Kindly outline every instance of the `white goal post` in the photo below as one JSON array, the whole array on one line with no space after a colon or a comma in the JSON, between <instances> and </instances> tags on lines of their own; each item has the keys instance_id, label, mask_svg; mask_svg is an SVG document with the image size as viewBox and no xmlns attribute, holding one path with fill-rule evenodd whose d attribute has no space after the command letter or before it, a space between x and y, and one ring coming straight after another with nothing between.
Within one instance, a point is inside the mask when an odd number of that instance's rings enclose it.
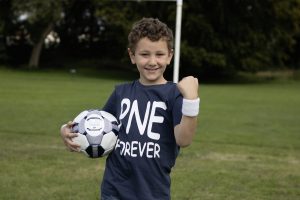
<instances>
[{"instance_id":1,"label":"white goal post","mask_svg":"<svg viewBox=\"0 0 300 200\"><path fill-rule=\"evenodd\" d=\"M182 12L182 10L183 0L177 0L176 19L175 37L175 48L174 61L173 78L173 82L177 83L179 78L179 73L180 55L180 50L181 32Z\"/></svg>"}]
</instances>

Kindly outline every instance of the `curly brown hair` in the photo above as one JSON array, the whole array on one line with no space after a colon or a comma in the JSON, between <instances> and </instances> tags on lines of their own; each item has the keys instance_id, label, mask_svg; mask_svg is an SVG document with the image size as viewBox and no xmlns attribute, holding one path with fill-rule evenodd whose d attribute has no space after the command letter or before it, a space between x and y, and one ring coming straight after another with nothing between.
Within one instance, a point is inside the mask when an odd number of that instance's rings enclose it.
<instances>
[{"instance_id":1,"label":"curly brown hair","mask_svg":"<svg viewBox=\"0 0 300 200\"><path fill-rule=\"evenodd\" d=\"M164 23L159 20L160 19L154 18L142 18L142 19L134 23L132 27L131 31L128 36L128 46L131 50L133 52L135 51L136 45L140 39L144 38L146 37L152 41L157 41L161 39L166 40L169 51L172 51L174 39L172 30Z\"/></svg>"}]
</instances>

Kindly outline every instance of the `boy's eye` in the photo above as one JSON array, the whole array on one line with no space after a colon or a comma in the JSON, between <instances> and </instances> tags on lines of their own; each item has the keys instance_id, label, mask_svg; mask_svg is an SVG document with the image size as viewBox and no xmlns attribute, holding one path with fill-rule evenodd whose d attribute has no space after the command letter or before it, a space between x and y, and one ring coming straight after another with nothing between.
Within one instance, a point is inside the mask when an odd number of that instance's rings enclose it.
<instances>
[{"instance_id":1,"label":"boy's eye","mask_svg":"<svg viewBox=\"0 0 300 200\"><path fill-rule=\"evenodd\" d=\"M149 56L149 54L147 53L141 53L140 55L144 57Z\"/></svg>"},{"instance_id":2,"label":"boy's eye","mask_svg":"<svg viewBox=\"0 0 300 200\"><path fill-rule=\"evenodd\" d=\"M143 57L148 57L152 54L148 53L140 53L139 55ZM155 56L157 57L161 57L165 55L165 53L156 53Z\"/></svg>"},{"instance_id":3,"label":"boy's eye","mask_svg":"<svg viewBox=\"0 0 300 200\"><path fill-rule=\"evenodd\" d=\"M155 54L160 57L166 55L163 53L157 53L159 54Z\"/></svg>"}]
</instances>

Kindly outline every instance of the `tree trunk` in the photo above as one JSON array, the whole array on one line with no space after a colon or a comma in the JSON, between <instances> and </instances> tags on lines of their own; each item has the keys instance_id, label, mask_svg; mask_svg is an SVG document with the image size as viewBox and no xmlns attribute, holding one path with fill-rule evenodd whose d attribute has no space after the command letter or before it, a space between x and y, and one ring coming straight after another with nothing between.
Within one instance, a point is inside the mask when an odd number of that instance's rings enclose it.
<instances>
[{"instance_id":1,"label":"tree trunk","mask_svg":"<svg viewBox=\"0 0 300 200\"><path fill-rule=\"evenodd\" d=\"M29 66L29 69L38 69L39 65L39 61L43 45L44 41L48 34L52 31L53 27L53 23L50 23L45 29L41 35L37 43L34 44L30 58L28 66Z\"/></svg>"}]
</instances>

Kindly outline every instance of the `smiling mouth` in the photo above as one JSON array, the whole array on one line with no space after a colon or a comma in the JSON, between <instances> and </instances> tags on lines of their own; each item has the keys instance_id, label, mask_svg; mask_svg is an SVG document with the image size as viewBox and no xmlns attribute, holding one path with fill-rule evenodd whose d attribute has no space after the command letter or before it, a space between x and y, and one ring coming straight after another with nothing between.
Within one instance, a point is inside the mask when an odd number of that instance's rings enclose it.
<instances>
[{"instance_id":1,"label":"smiling mouth","mask_svg":"<svg viewBox=\"0 0 300 200\"><path fill-rule=\"evenodd\" d=\"M150 71L155 71L159 69L158 67L154 68L147 68L146 66L145 70Z\"/></svg>"}]
</instances>

